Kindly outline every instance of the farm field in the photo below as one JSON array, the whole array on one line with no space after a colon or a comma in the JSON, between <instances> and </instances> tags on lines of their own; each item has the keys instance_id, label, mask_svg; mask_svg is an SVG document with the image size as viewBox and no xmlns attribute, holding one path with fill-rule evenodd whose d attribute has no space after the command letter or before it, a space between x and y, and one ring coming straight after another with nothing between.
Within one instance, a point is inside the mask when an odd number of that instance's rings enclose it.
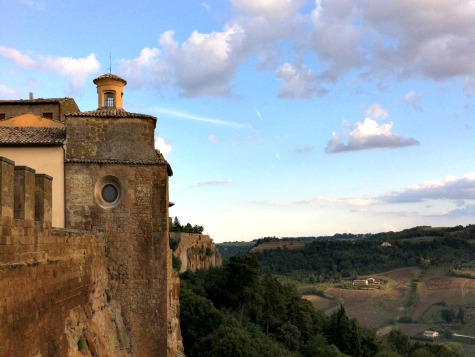
<instances>
[{"instance_id":1,"label":"farm field","mask_svg":"<svg viewBox=\"0 0 475 357\"><path fill-rule=\"evenodd\" d=\"M283 242L275 242L263 243L257 246L252 248L249 253L253 253L262 252L268 250L285 249L289 250L293 250L304 249L307 243L303 242L281 241Z\"/></svg>"},{"instance_id":2,"label":"farm field","mask_svg":"<svg viewBox=\"0 0 475 357\"><path fill-rule=\"evenodd\" d=\"M382 279L388 282L379 289L346 289L335 286L323 290L327 297L308 294L303 296L318 309L323 309L328 315L342 303L348 316L355 318L362 324L368 327L379 329L381 334L385 334L395 327L400 328L410 336L414 336L429 328L449 329L457 333L471 336L475 336L475 280L471 279L448 276L441 270L433 270L423 271L419 268L404 268L371 276L377 279ZM442 309L451 309L456 313L461 306L465 312L465 324L449 324L441 318ZM408 322L412 321L415 323L398 323L398 318L405 317Z\"/></svg>"}]
</instances>

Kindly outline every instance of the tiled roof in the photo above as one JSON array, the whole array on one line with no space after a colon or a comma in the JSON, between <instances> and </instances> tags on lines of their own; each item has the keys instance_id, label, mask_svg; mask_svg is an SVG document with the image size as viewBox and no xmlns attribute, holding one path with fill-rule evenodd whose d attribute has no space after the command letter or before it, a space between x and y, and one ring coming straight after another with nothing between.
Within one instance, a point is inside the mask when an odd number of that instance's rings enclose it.
<instances>
[{"instance_id":1,"label":"tiled roof","mask_svg":"<svg viewBox=\"0 0 475 357\"><path fill-rule=\"evenodd\" d=\"M106 158L99 159L89 158L87 159L66 159L66 162L73 163L85 163L108 164L126 164L149 165L166 165L166 162L162 162L159 158L153 160L142 159L144 160L138 159L104 159Z\"/></svg>"},{"instance_id":2,"label":"tiled roof","mask_svg":"<svg viewBox=\"0 0 475 357\"><path fill-rule=\"evenodd\" d=\"M31 99L7 100L0 100L0 104L43 104L60 103L67 100L71 100L73 98L64 97L66 98L45 98Z\"/></svg>"},{"instance_id":3,"label":"tiled roof","mask_svg":"<svg viewBox=\"0 0 475 357\"><path fill-rule=\"evenodd\" d=\"M97 84L96 82L99 80L104 79L113 79L121 81L126 85L127 83L127 81L120 77L116 75L110 73L99 76L92 81L94 82L92 83Z\"/></svg>"},{"instance_id":4,"label":"tiled roof","mask_svg":"<svg viewBox=\"0 0 475 357\"><path fill-rule=\"evenodd\" d=\"M118 109L104 108L93 111L90 111L74 113L66 114L67 117L112 117L131 118L135 118L152 119L156 121L158 119L154 116L144 114L132 113Z\"/></svg>"},{"instance_id":5,"label":"tiled roof","mask_svg":"<svg viewBox=\"0 0 475 357\"><path fill-rule=\"evenodd\" d=\"M120 159L114 159L110 158L106 159L102 158L103 159L66 159L66 162L71 163L83 163L106 164L116 164L149 165L167 165L167 172L169 176L172 176L173 174L172 168L163 156L158 150L155 149L156 157L152 159L126 159L128 160Z\"/></svg>"},{"instance_id":6,"label":"tiled roof","mask_svg":"<svg viewBox=\"0 0 475 357\"><path fill-rule=\"evenodd\" d=\"M0 127L0 146L19 146L40 145L51 146L62 145L66 137L66 128L36 127Z\"/></svg>"}]
</instances>

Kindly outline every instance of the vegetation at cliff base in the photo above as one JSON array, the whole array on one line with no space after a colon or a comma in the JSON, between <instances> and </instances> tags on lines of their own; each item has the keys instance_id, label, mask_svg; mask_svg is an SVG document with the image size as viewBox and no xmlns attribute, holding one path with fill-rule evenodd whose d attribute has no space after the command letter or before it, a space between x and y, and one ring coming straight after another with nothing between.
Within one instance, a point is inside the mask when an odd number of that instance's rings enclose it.
<instances>
[{"instance_id":1,"label":"vegetation at cliff base","mask_svg":"<svg viewBox=\"0 0 475 357\"><path fill-rule=\"evenodd\" d=\"M229 357L249 357L262 356L267 357L356 356L360 357L371 356L461 356L459 345L451 344L412 343L406 335L398 330L390 333L384 338L378 338L374 330L363 327L355 319L348 317L342 305L328 316L314 309L311 303L301 297L294 285L280 283L278 279L268 274L261 275L259 262L253 254L239 254L232 257L223 267L213 268L208 271L186 272L181 274L180 313L181 327L186 356Z\"/></svg>"}]
</instances>

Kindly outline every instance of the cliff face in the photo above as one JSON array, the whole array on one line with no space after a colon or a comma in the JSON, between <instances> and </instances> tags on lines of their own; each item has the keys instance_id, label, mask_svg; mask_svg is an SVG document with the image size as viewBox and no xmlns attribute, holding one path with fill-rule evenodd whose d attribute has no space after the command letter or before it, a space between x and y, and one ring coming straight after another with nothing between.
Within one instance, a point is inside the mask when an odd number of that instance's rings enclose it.
<instances>
[{"instance_id":1,"label":"cliff face","mask_svg":"<svg viewBox=\"0 0 475 357\"><path fill-rule=\"evenodd\" d=\"M159 291L161 300L154 298L149 305L165 310L155 319L149 319L142 324L159 324L163 332L162 353L158 354L135 352L142 347L138 342L142 336L133 335L133 331L138 330L137 319L130 318L132 312L144 306L142 299L146 292L140 290L141 285L131 279L126 282L130 299L124 302L114 283L114 262L120 265L120 269L130 269L129 264L125 259L115 260L113 247L107 242L107 234L96 230L52 228L51 199L52 185L50 176L38 174L28 167L14 165L12 161L0 157L0 357L21 356L31 357L60 356L74 357L91 356L109 356L119 357L156 355L174 357L183 356L179 320L179 280L171 268L171 253L167 248L160 253L167 273L160 276L160 286L154 283L154 276L137 276ZM142 294L134 298L135 294Z\"/></svg>"},{"instance_id":2,"label":"cliff face","mask_svg":"<svg viewBox=\"0 0 475 357\"><path fill-rule=\"evenodd\" d=\"M222 258L216 246L209 235L201 234L178 232L170 232L170 238L179 242L178 246L174 253L174 256L180 259L182 263L180 272L191 271L195 271L201 269L207 270L211 267L220 266L222 265Z\"/></svg>"}]
</instances>

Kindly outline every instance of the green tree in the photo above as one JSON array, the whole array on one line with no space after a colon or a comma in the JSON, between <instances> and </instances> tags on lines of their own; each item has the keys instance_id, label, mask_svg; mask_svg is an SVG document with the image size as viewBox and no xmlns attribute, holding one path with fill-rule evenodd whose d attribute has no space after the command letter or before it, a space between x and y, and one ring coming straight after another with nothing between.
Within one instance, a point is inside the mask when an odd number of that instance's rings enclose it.
<instances>
[{"instance_id":1,"label":"green tree","mask_svg":"<svg viewBox=\"0 0 475 357\"><path fill-rule=\"evenodd\" d=\"M385 339L386 343L391 349L397 353L402 356L408 356L411 349L412 344L409 337L400 329L393 329L388 334Z\"/></svg>"},{"instance_id":2,"label":"green tree","mask_svg":"<svg viewBox=\"0 0 475 357\"><path fill-rule=\"evenodd\" d=\"M348 318L343 305L340 305L340 309L332 314L325 329L325 334L329 344L333 344L343 353L355 356L359 356L361 347L361 337L359 334L358 327L355 320Z\"/></svg>"},{"instance_id":3,"label":"green tree","mask_svg":"<svg viewBox=\"0 0 475 357\"><path fill-rule=\"evenodd\" d=\"M286 318L287 312L284 288L278 280L270 275L265 275L262 280L263 302L261 319L261 323L266 334L272 333L276 331L276 328L284 322Z\"/></svg>"},{"instance_id":4,"label":"green tree","mask_svg":"<svg viewBox=\"0 0 475 357\"><path fill-rule=\"evenodd\" d=\"M462 306L460 306L458 310L457 318L456 318L458 322L460 322L462 324L466 323L465 322L465 314L464 310Z\"/></svg>"},{"instance_id":5,"label":"green tree","mask_svg":"<svg viewBox=\"0 0 475 357\"><path fill-rule=\"evenodd\" d=\"M222 313L214 307L209 300L201 296L196 295L193 291L189 289L182 283L180 294L180 322L183 340L185 351L192 351L198 341L218 328L221 324L224 317Z\"/></svg>"},{"instance_id":6,"label":"green tree","mask_svg":"<svg viewBox=\"0 0 475 357\"><path fill-rule=\"evenodd\" d=\"M455 316L455 312L451 309L445 309L441 311L441 316L447 323L451 323L454 319L456 315Z\"/></svg>"},{"instance_id":7,"label":"green tree","mask_svg":"<svg viewBox=\"0 0 475 357\"><path fill-rule=\"evenodd\" d=\"M232 257L226 267L228 282L227 280L226 288L231 306L237 310L239 315L239 321L242 321L245 311L249 317L257 317L260 313L263 301L260 280L260 269L259 264L254 255L248 254L239 254Z\"/></svg>"}]
</instances>

